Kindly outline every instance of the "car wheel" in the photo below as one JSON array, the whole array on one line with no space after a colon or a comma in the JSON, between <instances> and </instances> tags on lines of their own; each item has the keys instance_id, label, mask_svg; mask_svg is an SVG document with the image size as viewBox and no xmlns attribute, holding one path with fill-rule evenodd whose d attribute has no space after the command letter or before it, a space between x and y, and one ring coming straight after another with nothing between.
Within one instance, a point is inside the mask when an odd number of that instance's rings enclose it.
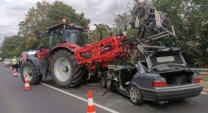
<instances>
[{"instance_id":1,"label":"car wheel","mask_svg":"<svg viewBox=\"0 0 208 113\"><path fill-rule=\"evenodd\" d=\"M139 88L134 85L131 85L129 90L129 94L131 102L136 105L142 105L144 103L142 94L141 93L139 89L137 89Z\"/></svg>"}]
</instances>

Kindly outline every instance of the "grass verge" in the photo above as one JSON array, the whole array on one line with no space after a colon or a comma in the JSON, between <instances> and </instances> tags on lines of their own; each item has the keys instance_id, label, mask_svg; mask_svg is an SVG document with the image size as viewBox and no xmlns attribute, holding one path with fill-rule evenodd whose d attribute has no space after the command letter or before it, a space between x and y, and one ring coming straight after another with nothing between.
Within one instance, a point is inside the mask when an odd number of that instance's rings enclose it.
<instances>
[{"instance_id":1,"label":"grass verge","mask_svg":"<svg viewBox=\"0 0 208 113\"><path fill-rule=\"evenodd\" d=\"M208 75L200 75L201 81L200 80L201 85L205 88L208 88Z\"/></svg>"}]
</instances>

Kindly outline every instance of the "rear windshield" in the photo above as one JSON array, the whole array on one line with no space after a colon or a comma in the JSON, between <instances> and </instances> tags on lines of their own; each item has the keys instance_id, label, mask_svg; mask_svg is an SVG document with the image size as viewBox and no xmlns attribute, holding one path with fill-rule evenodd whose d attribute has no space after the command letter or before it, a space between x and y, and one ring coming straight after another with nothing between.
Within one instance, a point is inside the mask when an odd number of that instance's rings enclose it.
<instances>
[{"instance_id":1,"label":"rear windshield","mask_svg":"<svg viewBox=\"0 0 208 113\"><path fill-rule=\"evenodd\" d=\"M150 57L150 58L152 65L152 66L161 65L159 64L173 63L183 64L183 61L180 55L174 55L170 56L154 56Z\"/></svg>"}]
</instances>

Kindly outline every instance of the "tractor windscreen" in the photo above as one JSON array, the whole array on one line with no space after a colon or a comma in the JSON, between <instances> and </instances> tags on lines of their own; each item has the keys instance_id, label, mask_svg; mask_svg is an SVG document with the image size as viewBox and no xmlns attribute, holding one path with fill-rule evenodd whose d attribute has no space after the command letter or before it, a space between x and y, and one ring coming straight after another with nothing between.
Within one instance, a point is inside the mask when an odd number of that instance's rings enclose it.
<instances>
[{"instance_id":1,"label":"tractor windscreen","mask_svg":"<svg viewBox=\"0 0 208 113\"><path fill-rule=\"evenodd\" d=\"M68 42L74 43L80 46L83 46L86 42L86 38L82 31L75 29L66 29L64 33L65 41Z\"/></svg>"}]
</instances>

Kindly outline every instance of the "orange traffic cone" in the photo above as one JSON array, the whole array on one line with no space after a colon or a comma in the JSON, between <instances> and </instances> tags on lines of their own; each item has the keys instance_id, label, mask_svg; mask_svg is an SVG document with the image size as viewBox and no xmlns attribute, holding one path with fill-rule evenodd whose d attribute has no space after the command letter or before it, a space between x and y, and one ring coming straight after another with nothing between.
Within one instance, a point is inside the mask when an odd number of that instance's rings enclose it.
<instances>
[{"instance_id":1,"label":"orange traffic cone","mask_svg":"<svg viewBox=\"0 0 208 113\"><path fill-rule=\"evenodd\" d=\"M29 82L27 75L28 77L27 73L25 76L25 80L24 91L31 90L31 88Z\"/></svg>"},{"instance_id":2,"label":"orange traffic cone","mask_svg":"<svg viewBox=\"0 0 208 113\"><path fill-rule=\"evenodd\" d=\"M92 92L90 89L88 92L88 100L87 113L96 113L95 108L93 101L93 97Z\"/></svg>"},{"instance_id":3,"label":"orange traffic cone","mask_svg":"<svg viewBox=\"0 0 208 113\"><path fill-rule=\"evenodd\" d=\"M13 77L18 77L16 70L15 68L13 72Z\"/></svg>"}]
</instances>

